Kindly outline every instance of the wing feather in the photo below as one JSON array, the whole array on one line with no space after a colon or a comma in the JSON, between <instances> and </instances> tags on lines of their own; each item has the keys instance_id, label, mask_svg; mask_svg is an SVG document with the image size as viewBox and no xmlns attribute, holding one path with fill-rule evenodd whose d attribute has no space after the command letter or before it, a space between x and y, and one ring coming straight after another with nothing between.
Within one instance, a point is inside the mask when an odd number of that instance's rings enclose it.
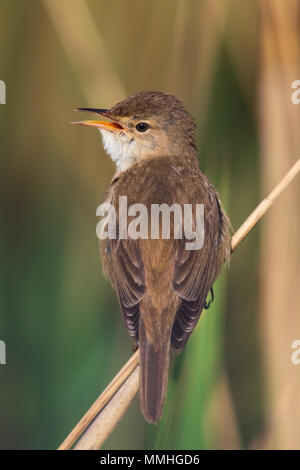
<instances>
[{"instance_id":1,"label":"wing feather","mask_svg":"<svg viewBox=\"0 0 300 470\"><path fill-rule=\"evenodd\" d=\"M138 338L139 310L139 304L145 291L145 278L144 267L141 255L137 241L130 239L114 241L112 249L114 252L114 263L112 267L112 273L113 283L117 292L122 312L124 322L130 336L134 337L137 342Z\"/></svg>"},{"instance_id":2,"label":"wing feather","mask_svg":"<svg viewBox=\"0 0 300 470\"><path fill-rule=\"evenodd\" d=\"M181 352L198 321L205 304L207 296L218 274L225 259L226 249L222 236L225 232L229 241L228 231L228 227L220 227L228 220L216 197L208 202L212 203L205 207L205 233L204 244L201 250L186 250L185 247L186 240L180 240L176 255L173 276L173 289L179 295L181 302L176 314L172 331L172 350L175 354Z\"/></svg>"}]
</instances>

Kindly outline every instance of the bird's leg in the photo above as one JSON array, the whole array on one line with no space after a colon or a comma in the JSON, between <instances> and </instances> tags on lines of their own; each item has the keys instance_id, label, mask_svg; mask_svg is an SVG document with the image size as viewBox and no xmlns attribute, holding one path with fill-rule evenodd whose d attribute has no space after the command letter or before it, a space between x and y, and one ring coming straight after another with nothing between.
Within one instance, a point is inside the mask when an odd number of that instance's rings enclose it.
<instances>
[{"instance_id":1,"label":"bird's leg","mask_svg":"<svg viewBox=\"0 0 300 470\"><path fill-rule=\"evenodd\" d=\"M212 286L210 290L211 294L211 300L209 300L208 304L206 301L203 308L206 309L208 309L214 300L214 292Z\"/></svg>"}]
</instances>

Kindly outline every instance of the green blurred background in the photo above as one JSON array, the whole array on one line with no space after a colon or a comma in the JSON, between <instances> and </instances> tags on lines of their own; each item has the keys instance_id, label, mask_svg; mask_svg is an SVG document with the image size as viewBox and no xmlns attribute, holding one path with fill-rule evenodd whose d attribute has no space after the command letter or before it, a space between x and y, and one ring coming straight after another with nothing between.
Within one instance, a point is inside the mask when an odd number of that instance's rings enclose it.
<instances>
[{"instance_id":1,"label":"green blurred background","mask_svg":"<svg viewBox=\"0 0 300 470\"><path fill-rule=\"evenodd\" d=\"M115 294L102 275L95 230L97 222L95 212L114 172L113 164L104 153L98 132L69 125L76 117L72 111L77 106L109 107L137 90L151 89L175 94L196 118L200 168L208 175L218 190L235 230L281 178L299 156L300 107L291 103L291 82L300 78L300 4L298 0L138 0L0 0L0 79L7 83L7 104L0 105L1 199L0 250L1 255L0 286L0 339L7 343L7 365L0 365L0 449L55 449L131 354L131 344L122 322ZM173 360L164 419L156 426L146 424L140 412L137 398L103 448L110 449L167 449L300 448L300 367L291 363L291 342L300 337L299 295L299 210L300 194L298 177L232 256L230 269L224 271L215 288L216 299L209 311L205 311L183 354Z\"/></svg>"}]
</instances>

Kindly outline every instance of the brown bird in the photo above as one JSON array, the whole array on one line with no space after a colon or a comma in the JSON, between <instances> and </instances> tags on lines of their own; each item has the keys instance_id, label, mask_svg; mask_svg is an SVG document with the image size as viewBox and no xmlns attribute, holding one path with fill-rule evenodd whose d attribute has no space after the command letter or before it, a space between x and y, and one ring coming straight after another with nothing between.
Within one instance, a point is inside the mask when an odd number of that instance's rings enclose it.
<instances>
[{"instance_id":1,"label":"brown bird","mask_svg":"<svg viewBox=\"0 0 300 470\"><path fill-rule=\"evenodd\" d=\"M181 352L196 325L202 310L208 307L206 299L221 268L230 255L230 224L220 202L216 191L206 176L199 170L195 138L195 124L193 119L185 110L181 102L173 96L157 92L144 91L133 95L109 109L83 108L77 109L98 113L111 121L82 121L78 123L99 128L105 149L116 164L116 171L105 199L116 208L116 238L101 240L101 253L104 270L117 293L124 322L129 334L139 348L140 374L140 404L142 412L147 421L156 422L161 418L165 400L168 375L170 350L176 354ZM180 240L176 235L174 214L169 239L162 236L162 220L159 221L159 236L135 239L129 237L125 238L120 237L119 196L127 196L128 207L134 204L143 204L150 214L152 205L156 204L179 205L183 210L186 204L193 204L192 220L194 229L197 221L194 206L204 203L204 242L201 249L187 249L187 236L185 232ZM153 223L149 215L149 234Z\"/></svg>"}]
</instances>

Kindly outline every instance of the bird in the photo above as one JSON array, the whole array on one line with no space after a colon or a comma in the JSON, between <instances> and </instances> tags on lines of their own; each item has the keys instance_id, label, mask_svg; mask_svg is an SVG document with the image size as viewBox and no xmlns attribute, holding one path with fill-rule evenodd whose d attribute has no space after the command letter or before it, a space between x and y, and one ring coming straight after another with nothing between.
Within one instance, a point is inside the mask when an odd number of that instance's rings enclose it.
<instances>
[{"instance_id":1,"label":"bird","mask_svg":"<svg viewBox=\"0 0 300 470\"><path fill-rule=\"evenodd\" d=\"M141 411L148 423L157 423L162 417L165 402L169 370L170 353L179 354L185 346L200 317L202 310L209 307L207 300L209 293L213 296L213 285L223 266L230 259L230 222L215 188L206 175L199 169L195 135L196 125L194 119L175 96L157 91L142 91L132 95L108 109L96 108L76 108L81 111L96 113L106 120L77 121L76 124L95 127L101 132L104 149L116 164L116 170L103 201L113 206L118 214L120 198L126 196L128 207L142 203L150 212L153 205L167 204L170 208L174 203L184 210L185 205L203 204L204 210L204 235L201 249L187 249L187 236L177 237L172 225L169 239L162 236L162 221L158 237L124 238L120 236L120 217L116 216L116 237L100 240L103 270L117 294L124 324L135 345L139 350L139 398ZM192 213L192 223L195 228L195 209Z\"/></svg>"}]
</instances>

